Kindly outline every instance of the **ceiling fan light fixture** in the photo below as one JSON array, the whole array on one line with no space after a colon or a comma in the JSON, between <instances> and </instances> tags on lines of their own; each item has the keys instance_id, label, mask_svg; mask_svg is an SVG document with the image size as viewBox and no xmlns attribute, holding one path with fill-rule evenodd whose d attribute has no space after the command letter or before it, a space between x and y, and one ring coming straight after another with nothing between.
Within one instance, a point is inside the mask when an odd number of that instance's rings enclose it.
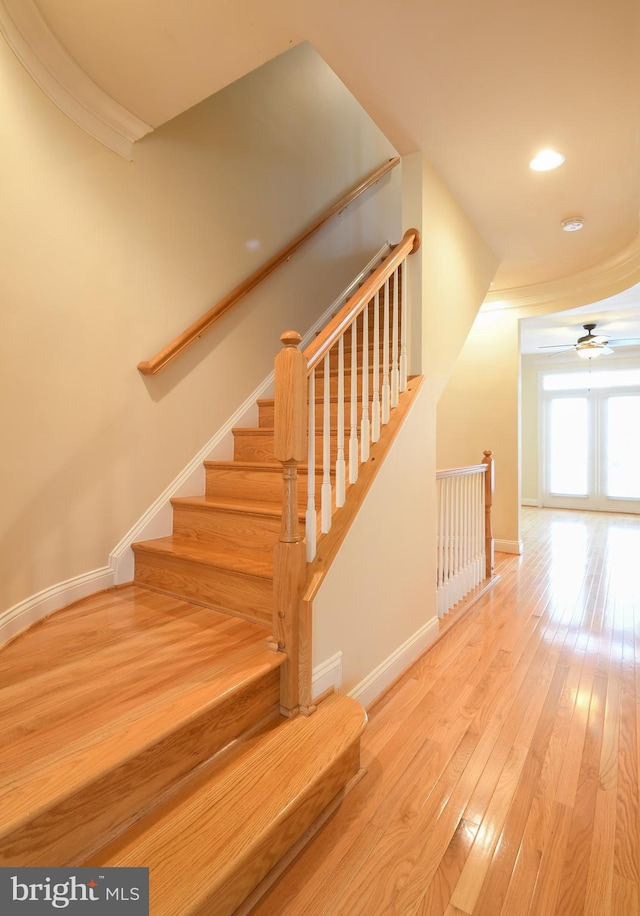
<instances>
[{"instance_id":1,"label":"ceiling fan light fixture","mask_svg":"<svg viewBox=\"0 0 640 916\"><path fill-rule=\"evenodd\" d=\"M529 167L534 171L550 171L560 166L565 160L565 156L554 150L546 148L538 152L530 162Z\"/></svg>"},{"instance_id":2,"label":"ceiling fan light fixture","mask_svg":"<svg viewBox=\"0 0 640 916\"><path fill-rule=\"evenodd\" d=\"M590 345L584 346L576 347L576 351L579 356L584 359L592 359L600 356L603 354L604 348L599 345Z\"/></svg>"}]
</instances>

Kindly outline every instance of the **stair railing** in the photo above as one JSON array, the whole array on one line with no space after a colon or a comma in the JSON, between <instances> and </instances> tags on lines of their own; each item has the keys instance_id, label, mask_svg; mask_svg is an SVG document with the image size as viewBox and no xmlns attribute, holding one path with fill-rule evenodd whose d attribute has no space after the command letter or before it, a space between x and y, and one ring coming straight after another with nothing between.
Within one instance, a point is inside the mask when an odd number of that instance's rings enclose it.
<instances>
[{"instance_id":1,"label":"stair railing","mask_svg":"<svg viewBox=\"0 0 640 916\"><path fill-rule=\"evenodd\" d=\"M494 460L491 450L486 450L482 464L436 472L437 506L437 600L438 616L441 617L484 580L492 578L494 565L494 548L491 517L494 480Z\"/></svg>"},{"instance_id":2,"label":"stair railing","mask_svg":"<svg viewBox=\"0 0 640 916\"><path fill-rule=\"evenodd\" d=\"M296 331L285 332L281 338L283 346L275 361L274 456L282 463L284 486L281 536L274 557L274 634L278 649L288 653L281 681L281 710L292 716L300 706L300 695L310 696L310 640L304 637L301 657L299 605L306 574L306 564L316 557L318 531L326 534L331 528L333 510L345 503L347 485L357 482L359 465L368 460L370 444L377 441L403 391L407 388L408 368L406 259L419 248L420 240L417 229L408 230L401 241L303 352L299 349L301 337ZM306 459L307 499L306 511L302 513L298 504L298 468ZM319 513L316 503L319 476ZM304 537L299 522L303 518L305 529Z\"/></svg>"},{"instance_id":3,"label":"stair railing","mask_svg":"<svg viewBox=\"0 0 640 916\"><path fill-rule=\"evenodd\" d=\"M287 245L282 248L248 277L226 295L208 311L169 344L151 358L139 363L137 367L141 374L152 375L160 371L207 330L228 311L280 266L289 261L293 254L325 225L330 220L336 216L401 162L399 157L394 157L372 173L325 211Z\"/></svg>"}]
</instances>

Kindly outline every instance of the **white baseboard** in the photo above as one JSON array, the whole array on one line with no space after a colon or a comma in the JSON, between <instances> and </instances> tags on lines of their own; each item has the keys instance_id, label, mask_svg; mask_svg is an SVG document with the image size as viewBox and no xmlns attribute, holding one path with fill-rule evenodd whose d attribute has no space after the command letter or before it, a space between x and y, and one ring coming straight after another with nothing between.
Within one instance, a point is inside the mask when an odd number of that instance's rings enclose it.
<instances>
[{"instance_id":1,"label":"white baseboard","mask_svg":"<svg viewBox=\"0 0 640 916\"><path fill-rule=\"evenodd\" d=\"M61 608L73 602L89 596L97 591L114 586L114 574L110 566L83 574L50 587L13 606L0 616L0 645L11 639L23 630Z\"/></svg>"},{"instance_id":2,"label":"white baseboard","mask_svg":"<svg viewBox=\"0 0 640 916\"><path fill-rule=\"evenodd\" d=\"M527 498L522 497L520 501L521 505L524 506L540 508L542 504L539 499Z\"/></svg>"},{"instance_id":3,"label":"white baseboard","mask_svg":"<svg viewBox=\"0 0 640 916\"><path fill-rule=\"evenodd\" d=\"M508 540L494 539L494 550L497 552L502 552L510 554L521 555L523 554L523 544L522 540Z\"/></svg>"},{"instance_id":4,"label":"white baseboard","mask_svg":"<svg viewBox=\"0 0 640 916\"><path fill-rule=\"evenodd\" d=\"M392 654L354 688L348 693L367 709L379 695L385 690L423 653L431 646L439 634L439 621L436 616L426 624Z\"/></svg>"},{"instance_id":5,"label":"white baseboard","mask_svg":"<svg viewBox=\"0 0 640 916\"><path fill-rule=\"evenodd\" d=\"M337 692L342 688L342 652L339 652L324 662L314 668L312 676L312 696L314 700L332 688Z\"/></svg>"}]
</instances>

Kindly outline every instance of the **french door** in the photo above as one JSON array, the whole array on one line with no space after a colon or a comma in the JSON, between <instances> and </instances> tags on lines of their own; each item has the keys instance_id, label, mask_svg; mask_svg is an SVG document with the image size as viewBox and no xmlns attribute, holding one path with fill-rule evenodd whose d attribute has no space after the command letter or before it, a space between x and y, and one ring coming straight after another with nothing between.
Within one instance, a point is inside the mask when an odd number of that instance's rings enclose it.
<instances>
[{"instance_id":1,"label":"french door","mask_svg":"<svg viewBox=\"0 0 640 916\"><path fill-rule=\"evenodd\" d=\"M545 399L544 421L543 500L544 505L568 508L578 508L640 513L640 391L618 391L593 390L585 391L547 392Z\"/></svg>"}]
</instances>

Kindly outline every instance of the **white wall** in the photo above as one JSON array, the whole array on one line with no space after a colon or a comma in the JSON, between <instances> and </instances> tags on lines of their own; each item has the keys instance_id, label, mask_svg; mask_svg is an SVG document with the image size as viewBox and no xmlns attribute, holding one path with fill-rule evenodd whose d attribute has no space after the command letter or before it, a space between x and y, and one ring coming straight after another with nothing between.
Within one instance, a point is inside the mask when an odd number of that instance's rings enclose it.
<instances>
[{"instance_id":1,"label":"white wall","mask_svg":"<svg viewBox=\"0 0 640 916\"><path fill-rule=\"evenodd\" d=\"M304 332L384 240L401 237L399 169L334 221L308 247L156 378L142 378L135 366L150 357L357 182L396 152L336 77L307 45L296 48L167 124L135 145L133 163L127 163L86 135L47 100L0 39L0 111L3 127L0 161L3 217L0 227L1 347L3 440L0 467L4 488L0 533L0 611L58 582L104 567L110 550L271 369L282 331L291 326Z\"/></svg>"},{"instance_id":2,"label":"white wall","mask_svg":"<svg viewBox=\"0 0 640 916\"><path fill-rule=\"evenodd\" d=\"M314 666L342 652L342 689L369 703L438 633L428 626L434 619L435 569L430 533L434 516L434 494L429 470L434 462L433 405L427 386L423 385L368 495L324 581L314 604ZM407 651L399 670L394 666L394 653L408 641ZM375 683L369 685L368 680L375 671ZM414 644L418 651L410 657Z\"/></svg>"},{"instance_id":3,"label":"white wall","mask_svg":"<svg viewBox=\"0 0 640 916\"><path fill-rule=\"evenodd\" d=\"M412 341L411 370L425 376L420 393L392 451L375 480L366 501L314 602L314 665L322 665L342 650L342 687L368 705L437 636L435 489L436 403L487 290L497 260L421 151L403 159L403 228L415 227L421 232L422 247L408 258L408 283Z\"/></svg>"}]
</instances>

